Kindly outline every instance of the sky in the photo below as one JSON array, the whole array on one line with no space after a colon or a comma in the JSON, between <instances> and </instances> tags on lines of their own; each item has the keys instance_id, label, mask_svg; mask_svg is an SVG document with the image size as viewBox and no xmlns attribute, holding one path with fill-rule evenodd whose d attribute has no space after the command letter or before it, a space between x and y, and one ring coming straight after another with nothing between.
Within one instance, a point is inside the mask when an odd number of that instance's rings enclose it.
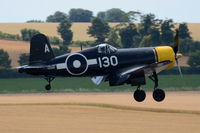
<instances>
[{"instance_id":1,"label":"sky","mask_svg":"<svg viewBox=\"0 0 200 133\"><path fill-rule=\"evenodd\" d=\"M87 9L93 11L95 16L99 11L105 11L112 8L119 8L126 12L131 11L139 11L144 14L151 13L155 14L157 18L162 19L172 19L176 22L199 23L200 21L200 0L0 0L0 23L9 22L25 22L32 19L41 20L45 21L47 16L51 15L56 11L61 11L67 13L72 8L80 8Z\"/></svg>"}]
</instances>

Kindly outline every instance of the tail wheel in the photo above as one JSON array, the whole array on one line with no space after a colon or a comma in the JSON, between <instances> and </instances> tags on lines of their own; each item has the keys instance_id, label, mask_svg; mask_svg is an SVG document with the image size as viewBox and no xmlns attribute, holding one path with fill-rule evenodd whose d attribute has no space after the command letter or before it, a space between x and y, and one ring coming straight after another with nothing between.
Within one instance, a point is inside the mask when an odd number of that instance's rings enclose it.
<instances>
[{"instance_id":1,"label":"tail wheel","mask_svg":"<svg viewBox=\"0 0 200 133\"><path fill-rule=\"evenodd\" d=\"M165 98L165 92L161 89L156 89L155 91L154 89L153 96L154 100L158 102L160 102L164 100Z\"/></svg>"},{"instance_id":2,"label":"tail wheel","mask_svg":"<svg viewBox=\"0 0 200 133\"><path fill-rule=\"evenodd\" d=\"M52 85L48 84L45 86L45 88L47 91L51 90L51 86Z\"/></svg>"},{"instance_id":3,"label":"tail wheel","mask_svg":"<svg viewBox=\"0 0 200 133\"><path fill-rule=\"evenodd\" d=\"M146 96L146 94L144 90L136 90L133 95L134 99L138 102L141 102L145 100Z\"/></svg>"},{"instance_id":4,"label":"tail wheel","mask_svg":"<svg viewBox=\"0 0 200 133\"><path fill-rule=\"evenodd\" d=\"M45 87L45 88L47 91L51 90L51 82L56 78L54 77L46 77L43 79L47 80L48 83Z\"/></svg>"}]
</instances>

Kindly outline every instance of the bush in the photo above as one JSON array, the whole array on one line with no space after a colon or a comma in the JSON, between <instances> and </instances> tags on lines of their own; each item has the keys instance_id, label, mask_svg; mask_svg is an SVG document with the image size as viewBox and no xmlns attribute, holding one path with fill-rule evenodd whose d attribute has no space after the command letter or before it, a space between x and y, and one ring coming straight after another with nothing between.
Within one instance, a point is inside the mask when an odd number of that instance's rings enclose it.
<instances>
[{"instance_id":1,"label":"bush","mask_svg":"<svg viewBox=\"0 0 200 133\"><path fill-rule=\"evenodd\" d=\"M200 50L197 51L189 55L189 57L188 64L192 67L200 67Z\"/></svg>"},{"instance_id":2,"label":"bush","mask_svg":"<svg viewBox=\"0 0 200 133\"><path fill-rule=\"evenodd\" d=\"M181 69L183 76L187 74L200 74L200 69L199 68L187 67L181 67ZM177 67L175 67L169 70L162 71L160 74L163 75L179 75L179 72Z\"/></svg>"},{"instance_id":3,"label":"bush","mask_svg":"<svg viewBox=\"0 0 200 133\"><path fill-rule=\"evenodd\" d=\"M72 52L70 51L72 50L68 49L68 47L64 45L60 45L59 48L53 48L53 52L55 56L58 56L68 53Z\"/></svg>"},{"instance_id":4,"label":"bush","mask_svg":"<svg viewBox=\"0 0 200 133\"><path fill-rule=\"evenodd\" d=\"M21 40L21 38L18 34L14 35L16 34L12 34L4 33L0 31L0 39L14 40Z\"/></svg>"},{"instance_id":5,"label":"bush","mask_svg":"<svg viewBox=\"0 0 200 133\"><path fill-rule=\"evenodd\" d=\"M59 45L63 43L63 41L57 37L53 36L55 37L50 37L52 36L48 37L49 39L50 44Z\"/></svg>"},{"instance_id":6,"label":"bush","mask_svg":"<svg viewBox=\"0 0 200 133\"><path fill-rule=\"evenodd\" d=\"M30 41L33 36L40 33L38 30L32 29L25 29L27 28L21 30L22 40L25 41Z\"/></svg>"},{"instance_id":7,"label":"bush","mask_svg":"<svg viewBox=\"0 0 200 133\"><path fill-rule=\"evenodd\" d=\"M0 49L0 67L2 68L6 68L6 69L11 67L11 60L9 58L9 54L5 51L2 49Z\"/></svg>"},{"instance_id":8,"label":"bush","mask_svg":"<svg viewBox=\"0 0 200 133\"><path fill-rule=\"evenodd\" d=\"M17 69L0 69L0 79L7 78L20 78L33 77L33 76L21 73L18 73Z\"/></svg>"},{"instance_id":9,"label":"bush","mask_svg":"<svg viewBox=\"0 0 200 133\"><path fill-rule=\"evenodd\" d=\"M72 44L72 46L76 46L80 47L81 45L85 47L89 47L96 46L97 45L96 41L74 41Z\"/></svg>"},{"instance_id":10,"label":"bush","mask_svg":"<svg viewBox=\"0 0 200 133\"><path fill-rule=\"evenodd\" d=\"M29 64L29 54L25 53L22 53L19 58L18 63L21 65L25 65Z\"/></svg>"}]
</instances>

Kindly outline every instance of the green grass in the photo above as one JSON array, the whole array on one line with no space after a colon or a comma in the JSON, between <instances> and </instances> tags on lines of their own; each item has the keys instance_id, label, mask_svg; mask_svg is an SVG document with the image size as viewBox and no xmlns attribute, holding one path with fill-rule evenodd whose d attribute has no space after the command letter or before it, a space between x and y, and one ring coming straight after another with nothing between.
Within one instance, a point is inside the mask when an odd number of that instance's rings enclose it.
<instances>
[{"instance_id":1,"label":"green grass","mask_svg":"<svg viewBox=\"0 0 200 133\"><path fill-rule=\"evenodd\" d=\"M56 78L52 83L52 91L56 92L65 91L71 91L69 92L78 91L85 91L85 92L89 91L93 92L104 91L104 92L111 91L131 91L137 87L132 87L129 85L110 87L109 86L107 82L102 84L98 86L94 85L91 81L90 78ZM15 79L0 79L0 93L20 93L25 92L23 93L34 92L46 92L44 88L44 87L47 83L44 79L40 78L17 78ZM159 87L164 89L167 90L172 90L176 91L181 90L200 90L200 75L184 75L182 79L179 75L162 75L160 76L159 77ZM148 79L147 80L147 85L141 87L148 91L153 89L153 82Z\"/></svg>"}]
</instances>

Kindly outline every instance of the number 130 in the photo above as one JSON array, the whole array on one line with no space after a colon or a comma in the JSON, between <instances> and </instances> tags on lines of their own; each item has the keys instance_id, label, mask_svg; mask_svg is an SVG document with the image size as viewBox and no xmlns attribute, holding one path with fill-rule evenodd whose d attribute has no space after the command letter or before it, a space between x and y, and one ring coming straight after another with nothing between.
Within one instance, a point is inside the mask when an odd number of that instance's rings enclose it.
<instances>
[{"instance_id":1,"label":"number 130","mask_svg":"<svg viewBox=\"0 0 200 133\"><path fill-rule=\"evenodd\" d=\"M105 67L109 67L110 65L113 66L117 66L118 64L118 58L115 56L111 56L110 58L105 56L101 58L100 56L98 59L98 60L100 68Z\"/></svg>"}]
</instances>

